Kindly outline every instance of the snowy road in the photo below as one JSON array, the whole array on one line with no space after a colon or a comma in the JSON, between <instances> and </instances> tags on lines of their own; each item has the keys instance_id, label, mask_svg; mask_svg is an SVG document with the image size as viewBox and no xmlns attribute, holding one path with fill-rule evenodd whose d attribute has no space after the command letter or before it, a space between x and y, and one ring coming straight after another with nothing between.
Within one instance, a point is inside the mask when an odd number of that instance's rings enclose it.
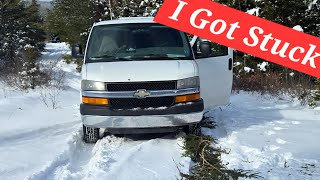
<instances>
[{"instance_id":1,"label":"snowy road","mask_svg":"<svg viewBox=\"0 0 320 180\"><path fill-rule=\"evenodd\" d=\"M75 71L76 65L67 65L61 61L61 57L66 53L70 53L68 47L63 44L47 44L46 50L43 54L42 59L43 64L55 64L56 68L61 69L66 72L67 89L61 92L59 96L59 109L47 108L40 98L40 92L44 90L37 90L26 93L16 91L0 84L0 121L2 125L0 129L0 179L75 179L90 179L94 178L103 179L127 179L129 175L131 179L175 179L180 176L176 166L184 163L187 170L190 162L188 158L181 158L182 149L180 148L182 141L181 135L172 134L158 135L151 135L120 137L109 136L99 141L95 145L83 143L81 135L82 127L79 112L79 100L80 74Z\"/></svg>"},{"instance_id":2,"label":"snowy road","mask_svg":"<svg viewBox=\"0 0 320 180\"><path fill-rule=\"evenodd\" d=\"M43 63L54 63L56 67L66 72L67 87L59 96L59 109L47 108L40 98L40 89L26 93L17 91L0 84L0 141L0 179L28 179L32 180L55 179L164 179L176 179L179 175L176 165L183 164L182 170L187 173L190 163L190 159L181 157L182 134L147 135L122 137L108 136L98 141L95 145L82 143L81 135L81 123L79 113L79 97L80 75L75 71L76 66L61 62L62 54L70 53L67 45L62 44L48 44L42 58ZM317 141L320 136L320 109L313 110L302 107L297 103L286 100L280 100L242 93L232 96L231 103L228 107L209 111L219 126L214 130L205 129L205 133L218 138L219 145L230 150L230 154L224 155L223 160L229 163L228 167L259 171L265 179L320 179L320 145Z\"/></svg>"}]
</instances>

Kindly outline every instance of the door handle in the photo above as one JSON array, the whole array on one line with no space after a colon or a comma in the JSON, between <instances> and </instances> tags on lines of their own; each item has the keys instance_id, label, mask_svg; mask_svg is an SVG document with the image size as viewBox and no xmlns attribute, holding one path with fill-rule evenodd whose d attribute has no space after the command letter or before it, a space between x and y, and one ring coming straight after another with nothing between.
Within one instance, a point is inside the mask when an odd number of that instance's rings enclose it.
<instances>
[{"instance_id":1,"label":"door handle","mask_svg":"<svg viewBox=\"0 0 320 180\"><path fill-rule=\"evenodd\" d=\"M229 68L228 66L229 70L232 70L233 63L233 59L231 58L229 58Z\"/></svg>"}]
</instances>

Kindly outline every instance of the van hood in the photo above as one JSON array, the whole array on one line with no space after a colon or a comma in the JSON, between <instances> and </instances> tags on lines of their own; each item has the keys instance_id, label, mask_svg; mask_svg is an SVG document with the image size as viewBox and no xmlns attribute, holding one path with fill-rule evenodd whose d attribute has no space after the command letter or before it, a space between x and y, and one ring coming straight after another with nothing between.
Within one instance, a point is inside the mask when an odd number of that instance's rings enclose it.
<instances>
[{"instance_id":1,"label":"van hood","mask_svg":"<svg viewBox=\"0 0 320 180\"><path fill-rule=\"evenodd\" d=\"M198 69L195 61L191 60L150 60L148 61L129 61L109 62L89 63L83 65L82 74L83 79L105 82L127 82L150 81L163 81L183 79L189 77L198 76Z\"/></svg>"}]
</instances>

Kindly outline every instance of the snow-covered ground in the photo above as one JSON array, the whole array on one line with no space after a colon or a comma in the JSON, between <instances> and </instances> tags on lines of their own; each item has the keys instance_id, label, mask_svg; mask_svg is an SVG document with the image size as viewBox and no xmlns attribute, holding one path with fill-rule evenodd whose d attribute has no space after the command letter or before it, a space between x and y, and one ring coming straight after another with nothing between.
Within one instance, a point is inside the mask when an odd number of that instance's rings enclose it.
<instances>
[{"instance_id":1,"label":"snow-covered ground","mask_svg":"<svg viewBox=\"0 0 320 180\"><path fill-rule=\"evenodd\" d=\"M41 92L44 93L51 90L38 89L27 93L13 90L0 83L0 179L130 179L176 179L180 176L176 166L183 165L182 170L187 173L190 163L190 158L181 157L182 134L146 135L121 137L109 136L102 139L94 145L83 143L81 138L82 128L79 113L79 99L80 76L75 69L76 65L67 65L60 60L63 54L70 53L67 44L48 44L42 58L42 64L56 64L55 70L62 69L66 74L66 87L59 95L59 108L55 109L46 107L40 97ZM301 106L297 103L286 100L280 100L243 93L232 96L230 105L219 109L211 110L210 115L214 117L218 127L213 130L205 129L205 133L212 135L218 139L219 145L230 150L230 154L223 155L223 160L229 163L229 168L238 168L259 171L265 179L320 179L320 145L317 140L320 135L320 109L312 110Z\"/></svg>"},{"instance_id":2,"label":"snow-covered ground","mask_svg":"<svg viewBox=\"0 0 320 180\"><path fill-rule=\"evenodd\" d=\"M0 89L0 179L58 179L128 179L128 175L131 179L175 179L180 175L176 168L179 163L186 164L184 168L188 169L190 159L181 157L182 149L181 150L182 140L181 135L172 134L148 136L118 137L110 136L101 140L94 145L83 143L81 135L82 127L79 113L80 95L79 97L80 79L80 74L76 72L76 65L68 65L62 62L61 58L65 53L70 53L67 45L63 43L59 44L47 44L46 50L43 54L42 59L42 64L49 64L56 63L56 69L61 69L66 72L66 89L60 92L58 103L59 108L55 109L46 107L40 97L41 92L46 92L46 90L39 90L31 91L27 93L13 90L1 84Z\"/></svg>"},{"instance_id":3,"label":"snow-covered ground","mask_svg":"<svg viewBox=\"0 0 320 180\"><path fill-rule=\"evenodd\" d=\"M281 99L281 100L271 97L263 97L256 95L252 95L245 93L241 93L233 96L230 105L221 109L212 110L210 114L217 121L218 128L213 131L207 131L204 133L212 135L217 138L220 146L230 151L230 153L223 156L223 160L229 163L228 167L238 169L238 168L257 171L262 173L260 175L267 179L320 179L320 146L318 138L320 137L320 109L310 109L302 106L297 102Z\"/></svg>"}]
</instances>

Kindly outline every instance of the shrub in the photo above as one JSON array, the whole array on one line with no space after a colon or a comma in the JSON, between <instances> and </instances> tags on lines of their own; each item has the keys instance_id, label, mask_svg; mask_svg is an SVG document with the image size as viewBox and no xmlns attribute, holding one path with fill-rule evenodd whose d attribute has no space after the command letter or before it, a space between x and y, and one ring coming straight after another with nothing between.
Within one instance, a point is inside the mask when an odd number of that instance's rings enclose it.
<instances>
[{"instance_id":1,"label":"shrub","mask_svg":"<svg viewBox=\"0 0 320 180\"><path fill-rule=\"evenodd\" d=\"M250 92L257 92L261 94L269 94L275 96L287 95L293 98L297 98L302 104L306 104L310 103L311 96L311 92L314 87L314 78L305 74L284 68L277 67L278 65L266 63L267 62L256 63L255 66L251 65L252 68L246 67L243 63L239 62L235 62L234 75L233 88L233 92L238 92L242 90Z\"/></svg>"},{"instance_id":2,"label":"shrub","mask_svg":"<svg viewBox=\"0 0 320 180\"><path fill-rule=\"evenodd\" d=\"M37 88L35 87L39 86L45 86L48 82L49 77L48 76L44 71L40 70L39 64L36 61L40 54L36 48L30 47L28 47L23 50L19 52L14 62L7 66L7 67L0 76L1 80L5 82L8 85L12 87L24 90Z\"/></svg>"},{"instance_id":3,"label":"shrub","mask_svg":"<svg viewBox=\"0 0 320 180\"><path fill-rule=\"evenodd\" d=\"M45 105L49 108L55 109L59 108L59 106L60 100L59 102L60 95L62 91L65 87L65 72L61 70L55 71L53 70L47 73L50 74L51 79L48 82L47 86L41 89L40 95L40 99L43 103Z\"/></svg>"}]
</instances>

